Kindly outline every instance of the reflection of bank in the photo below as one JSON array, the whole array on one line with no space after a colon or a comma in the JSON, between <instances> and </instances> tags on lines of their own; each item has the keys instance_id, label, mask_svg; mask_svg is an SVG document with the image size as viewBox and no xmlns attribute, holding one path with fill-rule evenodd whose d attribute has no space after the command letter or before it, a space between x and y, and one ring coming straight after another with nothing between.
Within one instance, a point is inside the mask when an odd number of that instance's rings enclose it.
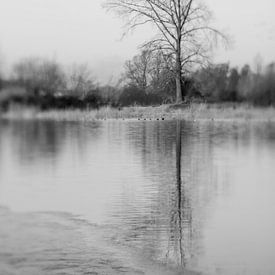
<instances>
[{"instance_id":1,"label":"reflection of bank","mask_svg":"<svg viewBox=\"0 0 275 275\"><path fill-rule=\"evenodd\" d=\"M11 161L13 166L17 163L26 165L47 163L51 160L54 168L57 164L56 160L60 158L64 152L71 152L66 149L66 145L71 150L74 148L79 151L79 155L82 159L88 153L87 148L89 142L98 140L98 137L102 135L102 127L98 122L94 122L87 124L76 122L68 122L45 120L14 120L8 121L0 121L0 151L6 149L11 152L6 152L6 159L10 156L15 158Z\"/></svg>"},{"instance_id":2,"label":"reflection of bank","mask_svg":"<svg viewBox=\"0 0 275 275\"><path fill-rule=\"evenodd\" d=\"M176 127L176 187L174 197L174 207L171 211L170 230L170 234L168 242L168 250L166 256L168 258L172 258L177 261L177 264L183 267L185 267L190 256L191 251L192 217L191 209L188 197L186 193L187 191L185 187L184 181L182 181L182 164L181 160L182 156L182 122L177 120Z\"/></svg>"}]
</instances>

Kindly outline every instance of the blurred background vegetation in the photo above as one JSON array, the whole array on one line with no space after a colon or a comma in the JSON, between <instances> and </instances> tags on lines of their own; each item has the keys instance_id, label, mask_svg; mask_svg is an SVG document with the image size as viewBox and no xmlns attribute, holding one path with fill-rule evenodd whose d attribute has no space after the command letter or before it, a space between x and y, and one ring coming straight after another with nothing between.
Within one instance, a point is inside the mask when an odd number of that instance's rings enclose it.
<instances>
[{"instance_id":1,"label":"blurred background vegetation","mask_svg":"<svg viewBox=\"0 0 275 275\"><path fill-rule=\"evenodd\" d=\"M81 109L98 108L105 105L117 107L140 105L141 106L153 106L175 102L175 92L176 86L173 73L173 62L159 51L153 52L144 50L125 63L124 71L116 85L99 85L86 64L74 64L67 69L54 60L38 58L26 58L15 64L9 77L5 77L0 73L0 108L5 111L13 104L38 107L42 110L53 109ZM209 63L205 66L187 73L182 81L182 87L185 95L185 102L205 102L209 103L230 102L245 102L255 106L275 106L275 62L263 67L261 59L257 58L252 69L249 65L245 65L241 68L230 67L229 63L221 64Z\"/></svg>"}]
</instances>

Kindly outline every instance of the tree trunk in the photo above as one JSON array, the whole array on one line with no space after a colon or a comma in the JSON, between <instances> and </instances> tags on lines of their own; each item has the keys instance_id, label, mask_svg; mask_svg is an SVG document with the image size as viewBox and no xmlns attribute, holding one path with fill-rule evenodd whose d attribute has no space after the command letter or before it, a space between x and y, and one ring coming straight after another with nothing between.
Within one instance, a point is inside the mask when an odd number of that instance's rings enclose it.
<instances>
[{"instance_id":1,"label":"tree trunk","mask_svg":"<svg viewBox=\"0 0 275 275\"><path fill-rule=\"evenodd\" d=\"M182 103L183 99L182 97L182 93L181 80L179 75L178 74L177 72L176 81L176 103Z\"/></svg>"},{"instance_id":2,"label":"tree trunk","mask_svg":"<svg viewBox=\"0 0 275 275\"><path fill-rule=\"evenodd\" d=\"M181 78L182 75L181 70L181 62L180 51L180 47L178 46L179 50L178 48L176 59L176 103L182 103L183 99L182 91Z\"/></svg>"}]
</instances>

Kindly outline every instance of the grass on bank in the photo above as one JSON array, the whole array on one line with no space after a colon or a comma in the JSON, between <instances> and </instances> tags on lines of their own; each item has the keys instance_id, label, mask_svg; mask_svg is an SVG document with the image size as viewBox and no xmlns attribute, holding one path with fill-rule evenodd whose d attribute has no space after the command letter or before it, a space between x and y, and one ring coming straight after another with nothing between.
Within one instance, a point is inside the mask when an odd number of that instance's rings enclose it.
<instances>
[{"instance_id":1,"label":"grass on bank","mask_svg":"<svg viewBox=\"0 0 275 275\"><path fill-rule=\"evenodd\" d=\"M193 103L189 105L163 105L155 107L145 107L137 106L120 108L102 107L98 109L86 110L55 110L41 111L35 108L25 108L21 106L13 106L6 112L0 114L0 118L7 119L32 119L45 120L68 121L89 121L100 120L119 119L154 120L169 120L173 119L194 120L258 120L275 121L275 107L264 108L254 107L247 104L209 104L203 103L199 104Z\"/></svg>"}]
</instances>

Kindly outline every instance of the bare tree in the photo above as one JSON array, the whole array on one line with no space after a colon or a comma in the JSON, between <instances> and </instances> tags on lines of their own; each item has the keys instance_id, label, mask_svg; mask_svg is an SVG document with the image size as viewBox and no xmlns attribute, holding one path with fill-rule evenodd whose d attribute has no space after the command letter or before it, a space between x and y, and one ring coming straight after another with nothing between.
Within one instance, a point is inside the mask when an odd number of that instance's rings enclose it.
<instances>
[{"instance_id":1,"label":"bare tree","mask_svg":"<svg viewBox=\"0 0 275 275\"><path fill-rule=\"evenodd\" d=\"M164 94L170 95L168 96L172 96L175 88L174 81L174 76L172 72L173 63L171 59L164 55L162 51L158 51L142 50L141 53L133 57L134 59L126 61L125 66L125 72L122 77L121 81L126 82L127 85L136 87L142 91L148 93L163 94L159 96L164 96ZM170 90L173 90L171 94Z\"/></svg>"},{"instance_id":2,"label":"bare tree","mask_svg":"<svg viewBox=\"0 0 275 275\"><path fill-rule=\"evenodd\" d=\"M118 14L126 19L129 30L145 24L150 23L157 29L157 35L148 42L143 45L152 49L161 50L172 57L174 61L174 72L176 84L176 102L182 102L183 96L182 92L182 76L189 69L192 64L196 63L203 64L208 57L208 53L212 46L212 42L219 38L227 39L221 32L210 26L211 14L205 5L196 0L107 0L104 6L108 9L115 10Z\"/></svg>"},{"instance_id":3,"label":"bare tree","mask_svg":"<svg viewBox=\"0 0 275 275\"><path fill-rule=\"evenodd\" d=\"M40 80L42 85L42 89L43 89L48 93L53 94L57 92L59 91L57 90L63 90L65 87L65 75L61 67L56 61L52 60L44 60L41 65L40 72L39 70L40 76Z\"/></svg>"},{"instance_id":4,"label":"bare tree","mask_svg":"<svg viewBox=\"0 0 275 275\"><path fill-rule=\"evenodd\" d=\"M32 92L45 92L49 94L53 94L59 90L64 88L65 84L63 71L61 67L58 63L53 60L50 60L38 58L28 58L22 60L16 64L15 64L14 68L14 72L15 78L18 82L24 86Z\"/></svg>"},{"instance_id":5,"label":"bare tree","mask_svg":"<svg viewBox=\"0 0 275 275\"><path fill-rule=\"evenodd\" d=\"M67 86L67 90L71 92L82 96L86 96L89 91L94 89L95 87L95 80L90 70L86 64L82 64L78 65L74 64L69 69L67 73L67 80L66 78Z\"/></svg>"},{"instance_id":6,"label":"bare tree","mask_svg":"<svg viewBox=\"0 0 275 275\"><path fill-rule=\"evenodd\" d=\"M136 55L133 59L126 62L125 64L125 68L126 72L124 77L130 82L130 84L134 85L140 89L145 91L148 85L148 75L150 68L151 56L151 52L147 50L143 50L140 55Z\"/></svg>"}]
</instances>

